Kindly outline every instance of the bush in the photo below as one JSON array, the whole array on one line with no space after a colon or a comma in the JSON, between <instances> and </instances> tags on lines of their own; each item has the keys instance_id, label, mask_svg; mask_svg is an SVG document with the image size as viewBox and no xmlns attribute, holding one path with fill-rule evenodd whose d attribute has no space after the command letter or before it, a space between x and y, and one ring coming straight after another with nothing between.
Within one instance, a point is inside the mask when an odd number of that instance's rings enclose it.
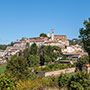
<instances>
[{"instance_id":1,"label":"bush","mask_svg":"<svg viewBox=\"0 0 90 90\"><path fill-rule=\"evenodd\" d=\"M68 68L75 67L75 63L74 65L70 64L64 65L65 64L55 63L54 64L46 65L47 66L43 68L35 69L37 72L40 71L47 72L52 71L64 69ZM42 70L40 70L40 69L41 69Z\"/></svg>"},{"instance_id":2,"label":"bush","mask_svg":"<svg viewBox=\"0 0 90 90\"><path fill-rule=\"evenodd\" d=\"M4 73L6 69L6 64L2 64L1 66L0 64L0 73Z\"/></svg>"},{"instance_id":3,"label":"bush","mask_svg":"<svg viewBox=\"0 0 90 90\"><path fill-rule=\"evenodd\" d=\"M20 81L18 82L17 85L17 90L38 90L40 86L40 83L39 82L35 80L36 81L32 80L34 81L29 80L27 81L22 81L24 82Z\"/></svg>"},{"instance_id":4,"label":"bush","mask_svg":"<svg viewBox=\"0 0 90 90\"><path fill-rule=\"evenodd\" d=\"M45 77L41 79L41 82L42 86L47 88L50 87L58 87L58 77L52 76L48 77Z\"/></svg>"},{"instance_id":5,"label":"bush","mask_svg":"<svg viewBox=\"0 0 90 90\"><path fill-rule=\"evenodd\" d=\"M28 59L29 68L30 67L39 66L40 62L40 57L36 55L30 55Z\"/></svg>"},{"instance_id":6,"label":"bush","mask_svg":"<svg viewBox=\"0 0 90 90\"><path fill-rule=\"evenodd\" d=\"M15 83L14 82L10 77L10 76L2 74L0 76L0 90L16 90Z\"/></svg>"},{"instance_id":7,"label":"bush","mask_svg":"<svg viewBox=\"0 0 90 90\"><path fill-rule=\"evenodd\" d=\"M84 64L88 64L89 62L89 57L88 56L84 56L80 58L79 59L76 64L76 67L80 70L82 71L82 68Z\"/></svg>"},{"instance_id":8,"label":"bush","mask_svg":"<svg viewBox=\"0 0 90 90\"><path fill-rule=\"evenodd\" d=\"M61 88L66 86L69 80L69 78L66 74L62 74L59 76L58 83L59 87Z\"/></svg>"},{"instance_id":9,"label":"bush","mask_svg":"<svg viewBox=\"0 0 90 90\"><path fill-rule=\"evenodd\" d=\"M6 71L8 74L8 71L11 75L13 77L18 80L18 79L22 79L22 80L28 77L29 73L27 66L27 60L23 57L19 56L21 57L17 57L13 56L13 58L12 56L10 62L9 60L6 67Z\"/></svg>"},{"instance_id":10,"label":"bush","mask_svg":"<svg viewBox=\"0 0 90 90\"><path fill-rule=\"evenodd\" d=\"M90 74L88 74L85 72L78 72L78 73L71 77L70 81L69 79L68 88L70 90L90 90Z\"/></svg>"}]
</instances>

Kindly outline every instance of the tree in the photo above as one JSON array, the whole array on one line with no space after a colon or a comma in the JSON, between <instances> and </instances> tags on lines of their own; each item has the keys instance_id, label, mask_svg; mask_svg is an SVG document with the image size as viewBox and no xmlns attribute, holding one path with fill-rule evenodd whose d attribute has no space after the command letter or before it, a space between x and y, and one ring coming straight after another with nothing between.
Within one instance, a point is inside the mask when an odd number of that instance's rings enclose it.
<instances>
[{"instance_id":1,"label":"tree","mask_svg":"<svg viewBox=\"0 0 90 90\"><path fill-rule=\"evenodd\" d=\"M11 42L10 46L13 46L14 44L15 43Z\"/></svg>"},{"instance_id":2,"label":"tree","mask_svg":"<svg viewBox=\"0 0 90 90\"><path fill-rule=\"evenodd\" d=\"M89 64L90 62L90 17L88 22L86 19L83 24L84 24L84 28L81 28L80 31L80 36L79 37L81 38L84 45L85 50L88 52L89 58Z\"/></svg>"},{"instance_id":3,"label":"tree","mask_svg":"<svg viewBox=\"0 0 90 90\"><path fill-rule=\"evenodd\" d=\"M41 32L40 37L46 37L48 36L44 33L42 33Z\"/></svg>"},{"instance_id":4,"label":"tree","mask_svg":"<svg viewBox=\"0 0 90 90\"><path fill-rule=\"evenodd\" d=\"M5 50L6 49L8 45L0 45L0 48L1 50Z\"/></svg>"},{"instance_id":5,"label":"tree","mask_svg":"<svg viewBox=\"0 0 90 90\"><path fill-rule=\"evenodd\" d=\"M61 74L58 79L58 84L61 89L63 87L66 86L67 82L68 82L69 78L66 74Z\"/></svg>"},{"instance_id":6,"label":"tree","mask_svg":"<svg viewBox=\"0 0 90 90\"><path fill-rule=\"evenodd\" d=\"M15 78L16 79L23 79L27 77L28 75L27 61L24 57L20 56L19 57L13 56L12 55L10 62L9 60L6 67L6 71L11 74L11 76Z\"/></svg>"},{"instance_id":7,"label":"tree","mask_svg":"<svg viewBox=\"0 0 90 90\"><path fill-rule=\"evenodd\" d=\"M82 71L82 68L84 64L88 64L89 62L89 57L85 55L85 56L82 57L78 59L77 64L76 62L76 67L80 70Z\"/></svg>"},{"instance_id":8,"label":"tree","mask_svg":"<svg viewBox=\"0 0 90 90\"><path fill-rule=\"evenodd\" d=\"M77 73L71 77L71 78L68 83L68 90L90 90L90 74L89 74L85 72L79 72Z\"/></svg>"},{"instance_id":9,"label":"tree","mask_svg":"<svg viewBox=\"0 0 90 90\"><path fill-rule=\"evenodd\" d=\"M26 38L26 37L22 37L21 40L27 39Z\"/></svg>"},{"instance_id":10,"label":"tree","mask_svg":"<svg viewBox=\"0 0 90 90\"><path fill-rule=\"evenodd\" d=\"M16 90L15 83L14 82L10 77L10 76L3 74L1 74L0 77L0 90Z\"/></svg>"},{"instance_id":11,"label":"tree","mask_svg":"<svg viewBox=\"0 0 90 90\"><path fill-rule=\"evenodd\" d=\"M46 64L44 63L54 62L56 60L59 55L60 57L61 51L61 49L59 47L55 46L41 46L39 50L39 53L41 65Z\"/></svg>"},{"instance_id":12,"label":"tree","mask_svg":"<svg viewBox=\"0 0 90 90\"><path fill-rule=\"evenodd\" d=\"M27 60L30 54L30 48L27 48L22 52L24 57L25 57Z\"/></svg>"},{"instance_id":13,"label":"tree","mask_svg":"<svg viewBox=\"0 0 90 90\"><path fill-rule=\"evenodd\" d=\"M37 55L38 48L36 44L35 43L31 45L30 52L31 55Z\"/></svg>"},{"instance_id":14,"label":"tree","mask_svg":"<svg viewBox=\"0 0 90 90\"><path fill-rule=\"evenodd\" d=\"M40 63L40 57L36 55L30 55L28 59L28 63L30 67L38 66Z\"/></svg>"}]
</instances>

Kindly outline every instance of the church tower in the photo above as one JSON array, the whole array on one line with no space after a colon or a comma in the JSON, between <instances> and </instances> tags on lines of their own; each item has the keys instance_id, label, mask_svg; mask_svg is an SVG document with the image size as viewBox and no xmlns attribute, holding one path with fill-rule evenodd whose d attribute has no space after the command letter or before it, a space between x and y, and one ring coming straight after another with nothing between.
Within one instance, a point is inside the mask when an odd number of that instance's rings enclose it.
<instances>
[{"instance_id":1,"label":"church tower","mask_svg":"<svg viewBox=\"0 0 90 90\"><path fill-rule=\"evenodd\" d=\"M50 37L50 33L49 32L47 36Z\"/></svg>"},{"instance_id":2,"label":"church tower","mask_svg":"<svg viewBox=\"0 0 90 90\"><path fill-rule=\"evenodd\" d=\"M51 29L52 33L51 38L52 42L54 39L54 29Z\"/></svg>"}]
</instances>

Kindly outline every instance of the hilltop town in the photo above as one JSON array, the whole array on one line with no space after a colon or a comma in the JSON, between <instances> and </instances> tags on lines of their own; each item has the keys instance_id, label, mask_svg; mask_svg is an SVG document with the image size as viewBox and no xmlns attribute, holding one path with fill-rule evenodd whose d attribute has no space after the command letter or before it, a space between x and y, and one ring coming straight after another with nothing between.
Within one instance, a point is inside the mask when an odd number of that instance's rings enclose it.
<instances>
[{"instance_id":1,"label":"hilltop town","mask_svg":"<svg viewBox=\"0 0 90 90\"><path fill-rule=\"evenodd\" d=\"M39 37L33 37L25 39L23 39L19 41L15 41L13 44L13 46L9 46L5 49L7 50L0 50L0 63L6 63L8 58L9 60L10 58L10 56L17 54L18 54L18 52L25 50L25 49L28 43L29 47L30 46L35 43L38 47L45 45L43 46L50 46L48 45L52 46L56 46L60 47L63 54L64 55L66 55L67 59L70 59L75 62L79 59L78 58L82 57L83 55L87 55L86 51L85 53L81 46L77 44L78 45L71 45L69 44L69 40L68 40L66 35L54 35L54 29L51 29L52 32L50 37L50 33L47 34L47 37L41 37L43 36ZM59 56L58 58L60 58Z\"/></svg>"},{"instance_id":2,"label":"hilltop town","mask_svg":"<svg viewBox=\"0 0 90 90\"><path fill-rule=\"evenodd\" d=\"M90 0L37 0L0 0L0 90L90 90L90 15L90 11L89 13L90 5Z\"/></svg>"}]
</instances>

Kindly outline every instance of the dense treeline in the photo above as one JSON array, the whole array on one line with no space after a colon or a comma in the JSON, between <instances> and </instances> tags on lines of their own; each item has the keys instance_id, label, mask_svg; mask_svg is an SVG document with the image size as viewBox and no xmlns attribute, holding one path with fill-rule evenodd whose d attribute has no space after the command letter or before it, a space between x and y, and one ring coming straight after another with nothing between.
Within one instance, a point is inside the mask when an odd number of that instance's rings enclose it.
<instances>
[{"instance_id":1,"label":"dense treeline","mask_svg":"<svg viewBox=\"0 0 90 90\"><path fill-rule=\"evenodd\" d=\"M53 76L47 77L43 77L37 76L33 73L32 73L29 75L30 77L29 76L27 80L27 78L22 80L18 79L20 80L15 80L15 78L11 78L13 77L8 73L9 74L1 74L0 77L0 90L44 90L45 88L49 89L47 88L53 88L55 87L61 90L61 88L65 88L63 89L67 90L65 89L70 90L90 90L90 74L89 74L84 71L85 72L79 72L68 74L61 74L61 75L57 77Z\"/></svg>"},{"instance_id":2,"label":"dense treeline","mask_svg":"<svg viewBox=\"0 0 90 90\"><path fill-rule=\"evenodd\" d=\"M0 86L1 84L0 89L3 90L9 90L7 89L14 90L24 90L22 89L28 90L26 89L35 90L43 90L44 88L55 87L59 88L59 77L55 77L53 76L49 77L45 77L35 76L37 75L33 72L38 70L36 69L39 69L40 64L41 65L46 65L46 67L41 71L49 71L50 69L55 70L59 70L61 68L67 68L72 66L68 65L70 66L66 65L62 65L62 67L59 63L55 63L55 59L56 61L57 57L61 55L61 49L59 47L55 46L42 46L38 48L36 44L34 43L30 48L28 43L26 47L26 49L22 52L21 50L20 53L11 57L10 61L8 61L6 68L6 69L5 73L0 75L0 79L1 81ZM52 64L50 65L51 62L54 62L54 64Z\"/></svg>"},{"instance_id":3,"label":"dense treeline","mask_svg":"<svg viewBox=\"0 0 90 90\"><path fill-rule=\"evenodd\" d=\"M6 45L0 44L0 50L4 50L8 47L6 46L13 46L13 42L11 42L11 44Z\"/></svg>"},{"instance_id":4,"label":"dense treeline","mask_svg":"<svg viewBox=\"0 0 90 90\"><path fill-rule=\"evenodd\" d=\"M49 71L50 69L55 70L59 70L60 68L64 69L62 68L74 67L70 65L60 65L59 63L55 63L50 65L49 63L51 62L55 62L56 58L60 55L61 55L61 49L59 47L53 46L42 46L38 48L36 45L37 44L33 44L30 48L27 44L27 48L22 52L21 52L17 55L12 56L10 62L9 60L6 67L6 71L5 74L1 74L0 77L0 89L2 90L6 89L5 90L11 89L9 90L24 90L22 89L29 90L27 89L32 90L42 90L46 88L54 88L52 87L60 88L60 89L64 87L65 88L69 87L68 88L69 90L73 90L71 89L76 87L73 87L72 86L72 80L74 79L72 79L75 74L75 77L73 78L79 78L78 74L75 73L71 74L61 74L61 75L57 77L53 76L49 77L45 77L37 76L33 71L34 69L34 71L40 68L37 68L41 65L46 65L46 67L41 70L44 71ZM81 86L81 87L86 88L88 88L89 82L88 85L84 87L85 86ZM77 81L75 81L74 84L74 86L76 86ZM79 90L82 88L78 87L78 86L75 88L81 88L77 90ZM46 55L46 57L43 56ZM82 75L81 73L80 75ZM43 61L43 64L42 63ZM89 77L88 78L89 80Z\"/></svg>"},{"instance_id":5,"label":"dense treeline","mask_svg":"<svg viewBox=\"0 0 90 90\"><path fill-rule=\"evenodd\" d=\"M5 50L7 47L7 45L0 45L0 48L1 50Z\"/></svg>"},{"instance_id":6,"label":"dense treeline","mask_svg":"<svg viewBox=\"0 0 90 90\"><path fill-rule=\"evenodd\" d=\"M36 44L34 42L30 48L28 44L27 43L26 49L22 52L21 50L19 54L12 56L10 61L8 61L6 68L6 72L11 74L14 79L17 80L24 80L30 76L30 73L29 72L35 71L35 68L39 68L39 66L46 65L47 65L52 62L56 62L55 61L60 54L61 56L61 49L59 47L55 46L42 46L38 48ZM55 66L59 65L58 66L60 65L56 64L53 66L57 65ZM66 69L66 66L63 66L63 68L65 67ZM57 69L59 67L55 68ZM46 70L49 71L49 69Z\"/></svg>"},{"instance_id":7,"label":"dense treeline","mask_svg":"<svg viewBox=\"0 0 90 90\"><path fill-rule=\"evenodd\" d=\"M33 62L33 66L36 66L36 64L39 65L43 65L47 64L51 62L54 62L57 58L57 57L61 55L61 48L60 48L57 46L42 46L38 48L36 44L34 42L34 45L33 43L31 47L29 47L28 43L25 50L23 51L25 52L21 52L20 51L19 56L22 56L26 58L30 67L32 67L31 63L32 64Z\"/></svg>"},{"instance_id":8,"label":"dense treeline","mask_svg":"<svg viewBox=\"0 0 90 90\"><path fill-rule=\"evenodd\" d=\"M60 74L62 75L55 77L56 76L46 77L37 76L34 72L34 71L38 71L40 70L39 66L41 65L45 65L46 67L41 70L42 71L59 70L60 69L73 67L75 65L69 65L71 64L66 65L62 65L55 61L57 57L61 55L61 49L59 47L55 46L42 46L38 48L36 44L34 43L30 48L28 44L27 43L26 49L22 52L19 53L19 54L12 56L10 61L8 61L6 68L6 70L4 74L0 74L0 89L3 90L35 90L44 90L46 88L53 88L55 87L59 89L63 88L63 87L68 89L69 90L77 89L78 90L85 90L85 89L89 90L89 88L90 82L85 82L85 80L89 80L90 79L89 74L88 74L85 72L82 74L80 67L82 67L81 65L86 63L87 61L87 64L89 60L87 56L84 57L79 59L78 63L76 64L80 71L75 73L69 74ZM54 62L54 64L49 64L52 62ZM81 81L82 79L82 83ZM84 81L84 85L83 83Z\"/></svg>"}]
</instances>

